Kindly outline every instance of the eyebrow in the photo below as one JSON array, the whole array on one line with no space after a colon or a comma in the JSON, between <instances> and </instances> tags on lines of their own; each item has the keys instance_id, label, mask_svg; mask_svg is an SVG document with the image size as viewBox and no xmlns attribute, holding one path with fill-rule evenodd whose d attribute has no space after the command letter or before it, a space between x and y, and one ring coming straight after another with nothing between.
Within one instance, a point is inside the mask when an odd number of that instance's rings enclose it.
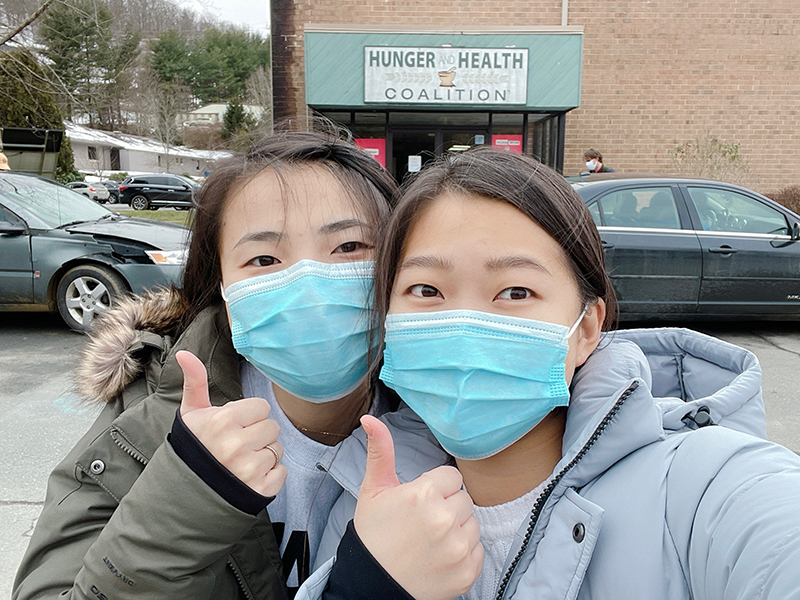
<instances>
[{"instance_id":1,"label":"eyebrow","mask_svg":"<svg viewBox=\"0 0 800 600\"><path fill-rule=\"evenodd\" d=\"M244 235L237 241L233 248L235 248L245 243L252 242L276 242L280 241L284 234L281 232L265 230L263 231L252 232Z\"/></svg>"},{"instance_id":2,"label":"eyebrow","mask_svg":"<svg viewBox=\"0 0 800 600\"><path fill-rule=\"evenodd\" d=\"M358 219L345 219L329 223L322 226L318 229L318 233L325 235L336 233L353 228L359 228L367 231L372 230L372 227L368 224Z\"/></svg>"},{"instance_id":3,"label":"eyebrow","mask_svg":"<svg viewBox=\"0 0 800 600\"><path fill-rule=\"evenodd\" d=\"M492 271L497 271L505 269L518 268L530 268L541 271L549 275L550 273L543 264L528 256L516 255L511 255L502 257L490 259L485 262L486 269Z\"/></svg>"},{"instance_id":4,"label":"eyebrow","mask_svg":"<svg viewBox=\"0 0 800 600\"><path fill-rule=\"evenodd\" d=\"M437 256L429 256L415 256L405 260L400 267L399 271L411 267L418 267L445 270L453 270L453 266L452 262Z\"/></svg>"}]
</instances>

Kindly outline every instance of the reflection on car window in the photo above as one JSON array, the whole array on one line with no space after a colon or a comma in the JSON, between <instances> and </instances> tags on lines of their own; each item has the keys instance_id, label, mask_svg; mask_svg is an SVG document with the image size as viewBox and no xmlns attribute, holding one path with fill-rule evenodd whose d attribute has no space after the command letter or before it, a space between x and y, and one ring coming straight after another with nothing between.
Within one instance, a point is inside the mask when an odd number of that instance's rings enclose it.
<instances>
[{"instance_id":1,"label":"reflection on car window","mask_svg":"<svg viewBox=\"0 0 800 600\"><path fill-rule=\"evenodd\" d=\"M0 180L0 194L5 202L26 220L31 227L40 228L45 227L52 228L72 222L97 219L111 212L79 193L50 181L23 175L4 175Z\"/></svg>"},{"instance_id":2,"label":"reflection on car window","mask_svg":"<svg viewBox=\"0 0 800 600\"><path fill-rule=\"evenodd\" d=\"M670 229L681 229L680 221L673 193L669 187L642 187L615 191L603 196L600 200L603 220L606 226Z\"/></svg>"},{"instance_id":3,"label":"reflection on car window","mask_svg":"<svg viewBox=\"0 0 800 600\"><path fill-rule=\"evenodd\" d=\"M588 207L591 215L596 226L601 226L600 206L600 202L598 201Z\"/></svg>"},{"instance_id":4,"label":"reflection on car window","mask_svg":"<svg viewBox=\"0 0 800 600\"><path fill-rule=\"evenodd\" d=\"M700 217L703 230L712 231L756 233L765 234L789 234L789 229L784 215L778 211L750 197L728 190L703 187L688 187L690 196Z\"/></svg>"}]
</instances>

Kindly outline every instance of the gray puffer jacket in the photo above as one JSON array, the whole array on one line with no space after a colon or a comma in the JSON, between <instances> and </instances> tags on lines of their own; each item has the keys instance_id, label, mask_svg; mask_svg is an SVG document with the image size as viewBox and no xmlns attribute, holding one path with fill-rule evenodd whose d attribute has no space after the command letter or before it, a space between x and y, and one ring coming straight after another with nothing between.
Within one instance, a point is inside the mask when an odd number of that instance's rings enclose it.
<instances>
[{"instance_id":1,"label":"gray puffer jacket","mask_svg":"<svg viewBox=\"0 0 800 600\"><path fill-rule=\"evenodd\" d=\"M509 553L497 598L549 600L582 599L800 599L800 456L766 440L760 366L752 353L708 336L681 329L625 330L608 335L573 379L561 460L555 468L547 487L519 529ZM318 556L318 568L301 589L297 600L321 597L334 562L337 544L353 514L366 460L366 440L363 430L357 430L342 448L330 472L349 493L343 494L333 511ZM394 437L399 478L402 483L450 460L415 414L407 407L383 417ZM716 426L699 427L706 412Z\"/></svg>"}]
</instances>

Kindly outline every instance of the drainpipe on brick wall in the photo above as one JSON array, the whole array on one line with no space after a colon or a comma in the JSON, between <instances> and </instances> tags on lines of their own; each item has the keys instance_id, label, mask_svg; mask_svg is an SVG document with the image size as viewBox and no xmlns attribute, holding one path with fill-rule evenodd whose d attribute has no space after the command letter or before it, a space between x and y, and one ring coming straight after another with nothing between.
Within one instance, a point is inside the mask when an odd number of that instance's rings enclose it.
<instances>
[{"instance_id":1,"label":"drainpipe on brick wall","mask_svg":"<svg viewBox=\"0 0 800 600\"><path fill-rule=\"evenodd\" d=\"M568 6L569 0L562 0L562 14L561 25L565 27L568 25Z\"/></svg>"}]
</instances>

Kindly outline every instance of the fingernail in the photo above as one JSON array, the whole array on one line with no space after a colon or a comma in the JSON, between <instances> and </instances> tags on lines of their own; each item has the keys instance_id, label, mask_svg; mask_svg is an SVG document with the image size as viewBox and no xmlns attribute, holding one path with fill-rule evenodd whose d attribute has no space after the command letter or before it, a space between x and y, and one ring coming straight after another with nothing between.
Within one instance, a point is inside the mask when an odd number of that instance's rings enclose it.
<instances>
[{"instance_id":1,"label":"fingernail","mask_svg":"<svg viewBox=\"0 0 800 600\"><path fill-rule=\"evenodd\" d=\"M373 434L371 427L371 424L369 425L368 426L369 420L366 420L362 417L360 420L362 427L364 430L366 434L368 439L371 439Z\"/></svg>"}]
</instances>

